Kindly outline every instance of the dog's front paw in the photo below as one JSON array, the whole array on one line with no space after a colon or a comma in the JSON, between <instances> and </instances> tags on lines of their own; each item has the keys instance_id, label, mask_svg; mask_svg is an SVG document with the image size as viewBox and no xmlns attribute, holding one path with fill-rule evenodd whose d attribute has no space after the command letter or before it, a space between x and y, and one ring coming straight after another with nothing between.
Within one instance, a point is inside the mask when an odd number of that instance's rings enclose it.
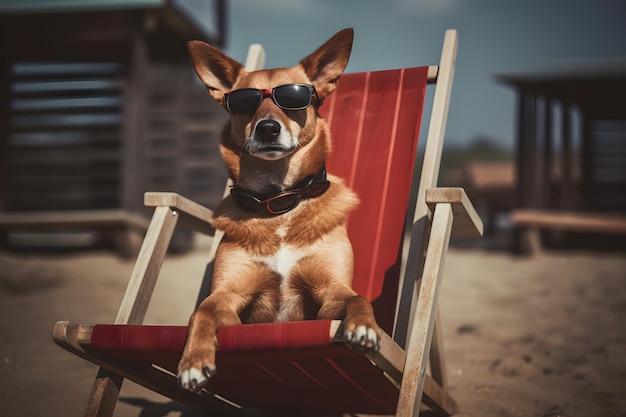
<instances>
[{"instance_id":1,"label":"dog's front paw","mask_svg":"<svg viewBox=\"0 0 626 417\"><path fill-rule=\"evenodd\" d=\"M208 383L209 379L216 373L215 358L215 351L208 351L203 354L195 354L192 352L185 352L178 366L178 383L181 388L190 391L199 391Z\"/></svg>"},{"instance_id":2,"label":"dog's front paw","mask_svg":"<svg viewBox=\"0 0 626 417\"><path fill-rule=\"evenodd\" d=\"M357 324L351 323L346 320L344 323L344 328L343 337L344 341L350 345L352 349L363 353L372 352L377 352L380 348L380 339L381 341L380 331L376 324Z\"/></svg>"}]
</instances>

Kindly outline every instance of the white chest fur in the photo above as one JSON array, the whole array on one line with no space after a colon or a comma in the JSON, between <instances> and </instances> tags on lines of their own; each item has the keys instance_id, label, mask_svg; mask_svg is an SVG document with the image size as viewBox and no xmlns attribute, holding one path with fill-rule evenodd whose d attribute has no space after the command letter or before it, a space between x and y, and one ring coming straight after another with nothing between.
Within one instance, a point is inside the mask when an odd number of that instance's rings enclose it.
<instances>
[{"instance_id":1,"label":"white chest fur","mask_svg":"<svg viewBox=\"0 0 626 417\"><path fill-rule=\"evenodd\" d=\"M283 285L285 284L293 268L299 260L306 256L308 251L285 244L282 244L278 251L271 256L259 259L271 269L281 276Z\"/></svg>"},{"instance_id":2,"label":"white chest fur","mask_svg":"<svg viewBox=\"0 0 626 417\"><path fill-rule=\"evenodd\" d=\"M286 321L288 319L292 295L289 290L289 280L293 269L301 259L311 254L313 250L311 246L302 248L287 244L283 242L277 251L272 256L260 257L255 260L265 264L273 271L277 273L281 278L281 282L280 286L282 297L281 307L277 319L279 321ZM276 232L280 237L284 238L286 231L283 227Z\"/></svg>"},{"instance_id":3,"label":"white chest fur","mask_svg":"<svg viewBox=\"0 0 626 417\"><path fill-rule=\"evenodd\" d=\"M271 269L282 277L282 288L286 285L289 276L293 268L297 263L301 259L309 254L311 250L310 248L298 248L282 242L278 250L273 255L257 259L257 260L266 264ZM276 230L276 234L283 240L287 231L284 226Z\"/></svg>"}]
</instances>

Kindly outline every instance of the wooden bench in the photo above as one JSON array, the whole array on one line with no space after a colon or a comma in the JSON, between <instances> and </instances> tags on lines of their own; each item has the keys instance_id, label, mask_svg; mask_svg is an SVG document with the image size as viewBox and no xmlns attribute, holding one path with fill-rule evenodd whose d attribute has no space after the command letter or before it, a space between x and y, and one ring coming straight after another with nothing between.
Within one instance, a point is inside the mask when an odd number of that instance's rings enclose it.
<instances>
[{"instance_id":1,"label":"wooden bench","mask_svg":"<svg viewBox=\"0 0 626 417\"><path fill-rule=\"evenodd\" d=\"M516 209L511 214L511 221L515 229L521 232L521 241L522 251L533 254L538 254L542 251L541 239L538 230L547 229L565 231L609 234L626 235L626 216L610 213L586 213L548 210L534 209Z\"/></svg>"},{"instance_id":2,"label":"wooden bench","mask_svg":"<svg viewBox=\"0 0 626 417\"><path fill-rule=\"evenodd\" d=\"M106 229L112 235L116 249L125 257L132 257L136 256L143 237L149 226L149 220L141 215L124 210L116 209L108 210L84 210L40 212L0 212L0 236L13 232L41 232L85 230L99 230Z\"/></svg>"}]
</instances>

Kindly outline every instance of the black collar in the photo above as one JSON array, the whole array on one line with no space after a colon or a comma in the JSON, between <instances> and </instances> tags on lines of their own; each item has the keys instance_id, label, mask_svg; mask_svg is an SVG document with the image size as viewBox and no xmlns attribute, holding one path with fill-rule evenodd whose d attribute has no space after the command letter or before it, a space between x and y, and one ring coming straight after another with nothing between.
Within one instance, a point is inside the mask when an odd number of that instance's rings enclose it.
<instances>
[{"instance_id":1,"label":"black collar","mask_svg":"<svg viewBox=\"0 0 626 417\"><path fill-rule=\"evenodd\" d=\"M231 187L231 194L236 203L242 208L248 211L263 214L267 214L276 215L285 213L295 208L301 200L318 197L324 193L330 186L330 181L328 181L325 166L323 166L318 173L306 178L295 186L294 188L271 195L257 195L242 189L235 185Z\"/></svg>"}]
</instances>

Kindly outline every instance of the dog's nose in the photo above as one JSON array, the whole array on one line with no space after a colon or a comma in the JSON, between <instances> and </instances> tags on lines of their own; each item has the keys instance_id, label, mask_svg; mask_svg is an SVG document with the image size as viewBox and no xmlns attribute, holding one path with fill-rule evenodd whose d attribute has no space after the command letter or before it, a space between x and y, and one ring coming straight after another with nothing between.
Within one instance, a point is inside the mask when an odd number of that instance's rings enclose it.
<instances>
[{"instance_id":1,"label":"dog's nose","mask_svg":"<svg viewBox=\"0 0 626 417\"><path fill-rule=\"evenodd\" d=\"M281 128L280 124L276 121L271 119L266 119L259 122L256 127L255 131L259 138L264 141L269 142L273 141L277 139L280 133Z\"/></svg>"}]
</instances>

